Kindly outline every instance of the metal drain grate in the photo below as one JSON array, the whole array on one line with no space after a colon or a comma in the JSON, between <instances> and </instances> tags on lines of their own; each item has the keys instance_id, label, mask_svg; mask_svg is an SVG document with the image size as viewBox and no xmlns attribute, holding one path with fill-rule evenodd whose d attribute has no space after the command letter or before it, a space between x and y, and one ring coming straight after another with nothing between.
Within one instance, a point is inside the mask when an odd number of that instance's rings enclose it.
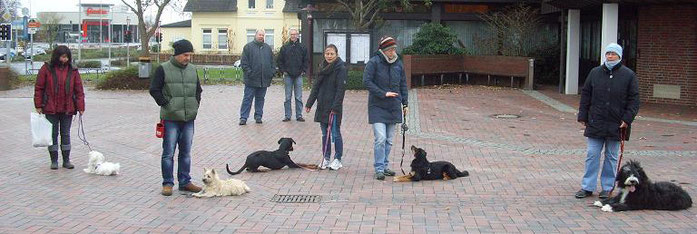
<instances>
[{"instance_id":1,"label":"metal drain grate","mask_svg":"<svg viewBox=\"0 0 697 234\"><path fill-rule=\"evenodd\" d=\"M513 119L520 118L521 116L513 114L495 114L490 116L493 118L500 119Z\"/></svg>"},{"instance_id":2,"label":"metal drain grate","mask_svg":"<svg viewBox=\"0 0 697 234\"><path fill-rule=\"evenodd\" d=\"M321 199L321 195L283 195L275 194L271 200L271 201L279 203L319 203Z\"/></svg>"}]
</instances>

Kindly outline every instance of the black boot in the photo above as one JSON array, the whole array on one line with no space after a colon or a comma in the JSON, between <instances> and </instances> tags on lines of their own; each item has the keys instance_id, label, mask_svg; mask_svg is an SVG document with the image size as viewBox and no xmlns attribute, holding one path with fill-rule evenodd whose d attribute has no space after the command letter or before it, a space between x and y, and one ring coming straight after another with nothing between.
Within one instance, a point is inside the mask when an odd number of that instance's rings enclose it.
<instances>
[{"instance_id":1,"label":"black boot","mask_svg":"<svg viewBox=\"0 0 697 234\"><path fill-rule=\"evenodd\" d=\"M74 167L74 165L70 163L70 159L69 158L70 154L70 150L64 150L62 151L63 163L63 167L69 169L73 169Z\"/></svg>"},{"instance_id":2,"label":"black boot","mask_svg":"<svg viewBox=\"0 0 697 234\"><path fill-rule=\"evenodd\" d=\"M53 170L59 169L58 168L58 152L56 151L49 151L51 162L51 166L49 167Z\"/></svg>"}]
</instances>

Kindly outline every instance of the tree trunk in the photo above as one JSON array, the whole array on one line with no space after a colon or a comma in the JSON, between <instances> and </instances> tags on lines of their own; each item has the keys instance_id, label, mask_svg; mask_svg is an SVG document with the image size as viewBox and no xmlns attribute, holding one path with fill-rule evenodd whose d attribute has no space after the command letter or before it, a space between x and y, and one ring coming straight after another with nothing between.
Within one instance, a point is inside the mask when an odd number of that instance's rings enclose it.
<instances>
[{"instance_id":1,"label":"tree trunk","mask_svg":"<svg viewBox=\"0 0 697 234\"><path fill-rule=\"evenodd\" d=\"M138 27L139 27L139 36L141 43L141 47L142 49L140 55L144 57L150 57L150 53L149 42L150 35L148 32L145 28L144 23L140 23Z\"/></svg>"}]
</instances>

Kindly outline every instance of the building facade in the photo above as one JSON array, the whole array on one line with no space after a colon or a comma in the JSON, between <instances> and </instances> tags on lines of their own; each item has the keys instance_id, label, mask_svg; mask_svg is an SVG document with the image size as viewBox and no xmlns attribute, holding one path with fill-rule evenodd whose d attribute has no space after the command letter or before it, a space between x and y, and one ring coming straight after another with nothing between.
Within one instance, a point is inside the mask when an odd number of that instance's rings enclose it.
<instances>
[{"instance_id":1,"label":"building facade","mask_svg":"<svg viewBox=\"0 0 697 234\"><path fill-rule=\"evenodd\" d=\"M82 43L124 43L128 42L133 43L139 41L138 36L139 33L137 27L138 21L136 15L127 8L122 6L115 6L112 4L81 4L78 12L38 12L37 17L41 20L50 22L40 22L43 24L59 24L56 41L60 43L79 43L80 33L82 33ZM126 41L124 36L129 30L131 34L131 41Z\"/></svg>"},{"instance_id":2,"label":"building facade","mask_svg":"<svg viewBox=\"0 0 697 234\"><path fill-rule=\"evenodd\" d=\"M546 0L545 2L561 9L562 29L563 40L560 45L562 49L562 73L560 77L560 91L566 94L578 94L590 69L603 63L604 47L611 42L616 42L623 47L623 64L635 71L638 79L641 102L652 103L697 106L697 2L690 0L666 0L662 1L646 0L588 1L558 0Z\"/></svg>"},{"instance_id":3,"label":"building facade","mask_svg":"<svg viewBox=\"0 0 697 234\"><path fill-rule=\"evenodd\" d=\"M161 29L163 40L163 51L172 50L171 43L180 39L189 39L194 46L195 53L226 54L241 54L244 45L253 40L257 28L266 30L265 42L271 46L275 51L279 50L285 40L289 37L288 30L292 28L300 29L300 21L297 14L298 10L297 6L291 6L282 0L189 0L185 6L184 11L193 13L190 20L163 25Z\"/></svg>"}]
</instances>

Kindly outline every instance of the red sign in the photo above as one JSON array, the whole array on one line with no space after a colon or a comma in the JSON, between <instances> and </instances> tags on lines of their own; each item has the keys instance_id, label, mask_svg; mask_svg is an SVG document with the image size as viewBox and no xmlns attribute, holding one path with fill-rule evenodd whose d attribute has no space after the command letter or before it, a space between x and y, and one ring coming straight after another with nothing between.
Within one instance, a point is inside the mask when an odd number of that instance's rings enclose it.
<instances>
[{"instance_id":1,"label":"red sign","mask_svg":"<svg viewBox=\"0 0 697 234\"><path fill-rule=\"evenodd\" d=\"M41 22L36 21L34 22L28 22L27 26L29 27L27 28L39 28L41 24L39 23Z\"/></svg>"},{"instance_id":2,"label":"red sign","mask_svg":"<svg viewBox=\"0 0 697 234\"><path fill-rule=\"evenodd\" d=\"M89 15L93 15L95 14L100 15L104 15L108 14L108 10L104 9L99 9L87 8L86 10L86 14Z\"/></svg>"}]
</instances>

